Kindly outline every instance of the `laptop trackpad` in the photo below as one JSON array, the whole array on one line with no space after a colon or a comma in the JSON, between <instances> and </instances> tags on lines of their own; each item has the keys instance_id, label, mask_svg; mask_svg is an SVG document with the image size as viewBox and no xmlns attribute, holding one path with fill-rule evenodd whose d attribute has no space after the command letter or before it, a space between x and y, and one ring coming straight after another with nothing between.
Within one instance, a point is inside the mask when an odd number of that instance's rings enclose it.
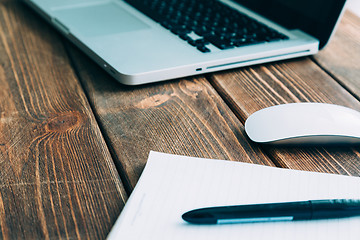
<instances>
[{"instance_id":1,"label":"laptop trackpad","mask_svg":"<svg viewBox=\"0 0 360 240\"><path fill-rule=\"evenodd\" d=\"M88 37L126 32L139 30L151 27L127 11L117 4L116 3L108 2L110 3L104 4L81 7L68 8L54 11L54 13L59 20L72 31L76 32Z\"/></svg>"}]
</instances>

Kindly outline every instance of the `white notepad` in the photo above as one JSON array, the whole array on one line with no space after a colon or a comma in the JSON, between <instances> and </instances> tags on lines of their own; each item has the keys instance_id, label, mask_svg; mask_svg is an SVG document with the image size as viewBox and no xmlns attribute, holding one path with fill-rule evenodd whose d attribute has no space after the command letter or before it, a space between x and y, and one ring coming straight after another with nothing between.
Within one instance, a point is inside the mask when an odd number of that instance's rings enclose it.
<instances>
[{"instance_id":1,"label":"white notepad","mask_svg":"<svg viewBox=\"0 0 360 240\"><path fill-rule=\"evenodd\" d=\"M182 220L181 215L185 212L197 208L217 206L279 202L325 199L342 199L347 198L360 199L360 178L277 168L244 163L219 160L203 159L151 152L146 166L136 186L120 216L109 234L108 239L145 240L183 240L242 239L249 240L274 239L278 240L341 239L360 239L360 217L324 220L233 224L203 225L192 225Z\"/></svg>"}]
</instances>

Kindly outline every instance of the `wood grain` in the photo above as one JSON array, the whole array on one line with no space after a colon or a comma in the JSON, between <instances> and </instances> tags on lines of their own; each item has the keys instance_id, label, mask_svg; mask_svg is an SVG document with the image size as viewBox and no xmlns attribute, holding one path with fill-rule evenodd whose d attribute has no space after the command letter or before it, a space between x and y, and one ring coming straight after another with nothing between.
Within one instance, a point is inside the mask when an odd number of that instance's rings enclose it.
<instances>
[{"instance_id":1,"label":"wood grain","mask_svg":"<svg viewBox=\"0 0 360 240\"><path fill-rule=\"evenodd\" d=\"M0 231L2 239L76 239L81 238L100 239L106 236L124 205L127 197L106 145L93 115L82 88L70 65L59 36L31 11L19 1L0 1L0 169Z\"/></svg>"},{"instance_id":2,"label":"wood grain","mask_svg":"<svg viewBox=\"0 0 360 240\"><path fill-rule=\"evenodd\" d=\"M355 98L329 75L336 63L331 62L331 57L327 59L328 64L323 66L324 70L308 58L299 59L251 67L215 74L209 77L212 83L220 94L231 107L239 118L244 122L249 115L263 108L279 104L297 102L324 102L338 104L360 110L360 102ZM269 146L262 146L276 164L278 166L296 169L335 173L360 176L360 155L358 146L350 147L341 146L323 147L293 147L281 148ZM335 69L332 73L336 79L347 79L346 76L353 76L358 74L358 68L350 61L345 61L342 63L348 74L346 75L337 74ZM343 35L343 24L339 26L338 38L344 39ZM339 44L347 46L348 42L335 41L334 44ZM339 49L339 46L333 46L332 49ZM348 21L345 17L344 21ZM338 59L342 59L341 55Z\"/></svg>"},{"instance_id":3,"label":"wood grain","mask_svg":"<svg viewBox=\"0 0 360 240\"><path fill-rule=\"evenodd\" d=\"M325 49L318 54L314 56L314 60L331 74L347 89L359 99L360 99L360 33L360 18L350 11L347 11L339 25L338 29L331 41Z\"/></svg>"},{"instance_id":4,"label":"wood grain","mask_svg":"<svg viewBox=\"0 0 360 240\"><path fill-rule=\"evenodd\" d=\"M119 84L73 46L69 46L69 51L73 57L75 66L82 81L106 139L111 148L118 167L126 180L129 192L134 187L146 162L150 150L199 157L233 160L260 164L273 165L257 146L248 142L243 130L243 126L221 99L208 82L203 77L182 79L137 87L129 87Z\"/></svg>"}]
</instances>

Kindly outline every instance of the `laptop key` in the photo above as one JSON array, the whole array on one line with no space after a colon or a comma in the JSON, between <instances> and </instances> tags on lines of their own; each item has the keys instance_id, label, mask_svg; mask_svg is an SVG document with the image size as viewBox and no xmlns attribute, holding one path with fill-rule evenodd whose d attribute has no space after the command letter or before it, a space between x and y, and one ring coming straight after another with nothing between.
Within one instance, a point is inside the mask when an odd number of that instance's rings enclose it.
<instances>
[{"instance_id":1,"label":"laptop key","mask_svg":"<svg viewBox=\"0 0 360 240\"><path fill-rule=\"evenodd\" d=\"M211 50L204 45L198 45L197 48L198 50L204 53L210 52Z\"/></svg>"},{"instance_id":2,"label":"laptop key","mask_svg":"<svg viewBox=\"0 0 360 240\"><path fill-rule=\"evenodd\" d=\"M193 46L197 46L196 42L197 41L190 38L187 42L191 45Z\"/></svg>"},{"instance_id":3,"label":"laptop key","mask_svg":"<svg viewBox=\"0 0 360 240\"><path fill-rule=\"evenodd\" d=\"M180 34L179 37L184 40L187 41L190 39L188 35L186 34Z\"/></svg>"},{"instance_id":4,"label":"laptop key","mask_svg":"<svg viewBox=\"0 0 360 240\"><path fill-rule=\"evenodd\" d=\"M209 35L205 37L205 39L220 49L229 49L234 47L233 42L223 37L216 35Z\"/></svg>"},{"instance_id":5,"label":"laptop key","mask_svg":"<svg viewBox=\"0 0 360 240\"><path fill-rule=\"evenodd\" d=\"M204 45L209 43L206 39L202 38L195 40L196 45Z\"/></svg>"}]
</instances>

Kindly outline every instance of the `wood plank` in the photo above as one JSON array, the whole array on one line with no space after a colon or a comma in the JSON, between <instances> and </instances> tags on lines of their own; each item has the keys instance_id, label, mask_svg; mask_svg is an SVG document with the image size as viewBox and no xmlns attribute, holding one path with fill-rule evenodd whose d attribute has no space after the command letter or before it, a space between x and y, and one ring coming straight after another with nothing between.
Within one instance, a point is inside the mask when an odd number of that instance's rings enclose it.
<instances>
[{"instance_id":1,"label":"wood plank","mask_svg":"<svg viewBox=\"0 0 360 240\"><path fill-rule=\"evenodd\" d=\"M59 36L31 11L19 1L0 1L0 169L0 231L2 239L50 239L57 238L68 239L83 238L98 239L105 238L124 205L127 197L111 157L82 88L72 69Z\"/></svg>"},{"instance_id":2,"label":"wood plank","mask_svg":"<svg viewBox=\"0 0 360 240\"><path fill-rule=\"evenodd\" d=\"M150 150L199 157L224 159L269 165L273 165L257 146L248 142L244 135L243 126L220 98L208 82L202 77L177 80L136 87L128 87L118 83L100 68L71 45L69 45L69 51L73 56L74 62L89 98L107 141L116 159L117 165L124 175L123 179L126 179L129 192L134 187L144 167Z\"/></svg>"},{"instance_id":3,"label":"wood plank","mask_svg":"<svg viewBox=\"0 0 360 240\"><path fill-rule=\"evenodd\" d=\"M266 107L280 104L298 102L325 102L343 105L360 111L360 103L340 85L318 66L308 58L299 59L256 66L211 75L212 83L218 91L229 104L239 118L245 121L248 116L256 111ZM278 167L279 166L288 168L360 176L360 155L358 147L299 147L278 147L261 145Z\"/></svg>"},{"instance_id":4,"label":"wood plank","mask_svg":"<svg viewBox=\"0 0 360 240\"><path fill-rule=\"evenodd\" d=\"M338 29L331 41L325 49L318 54L314 56L314 60L336 78L339 82L359 99L360 99L360 33L360 18L350 11L347 11L339 25Z\"/></svg>"}]
</instances>

